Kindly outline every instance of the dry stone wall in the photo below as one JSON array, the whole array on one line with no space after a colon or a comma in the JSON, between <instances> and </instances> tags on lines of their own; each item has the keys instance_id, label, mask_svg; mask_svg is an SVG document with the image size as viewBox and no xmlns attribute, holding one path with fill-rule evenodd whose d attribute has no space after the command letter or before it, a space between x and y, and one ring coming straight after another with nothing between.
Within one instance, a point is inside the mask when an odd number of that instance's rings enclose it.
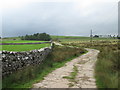
<instances>
[{"instance_id":1,"label":"dry stone wall","mask_svg":"<svg viewBox=\"0 0 120 90\"><path fill-rule=\"evenodd\" d=\"M7 51L3 51L1 52L2 56L2 76L5 76L10 74L13 73L13 72L19 70L17 69L22 69L27 66L32 65L41 64L41 63L45 58L52 50L52 46L50 47L48 47L37 50L33 50L28 52L17 52Z\"/></svg>"}]
</instances>

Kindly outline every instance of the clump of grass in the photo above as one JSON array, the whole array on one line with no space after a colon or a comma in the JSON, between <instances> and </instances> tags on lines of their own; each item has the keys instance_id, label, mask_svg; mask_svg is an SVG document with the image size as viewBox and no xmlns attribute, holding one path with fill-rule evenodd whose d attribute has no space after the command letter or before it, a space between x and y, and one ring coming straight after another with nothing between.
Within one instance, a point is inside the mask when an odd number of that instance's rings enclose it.
<instances>
[{"instance_id":1,"label":"clump of grass","mask_svg":"<svg viewBox=\"0 0 120 90\"><path fill-rule=\"evenodd\" d=\"M72 83L67 84L70 86L68 87L73 87L75 85Z\"/></svg>"},{"instance_id":2,"label":"clump of grass","mask_svg":"<svg viewBox=\"0 0 120 90\"><path fill-rule=\"evenodd\" d=\"M65 65L65 63L69 61L78 56L79 55L84 54L82 53L86 51L85 50L83 51L82 52L83 49L74 48L64 47L55 46L53 49L53 50L47 57L40 65L30 66L27 67L12 74L3 78L2 82L3 88L31 88L33 84L42 80L43 80L46 75L51 72L57 68L58 68ZM71 74L74 76L73 78L75 77L75 73ZM76 70L76 67L73 68ZM77 56L76 55L77 53Z\"/></svg>"},{"instance_id":3,"label":"clump of grass","mask_svg":"<svg viewBox=\"0 0 120 90\"><path fill-rule=\"evenodd\" d=\"M68 80L72 83L69 83L69 87L75 86L74 85L76 82L77 84L76 77L78 73L78 69L77 66L74 66L73 68L73 72L71 72L70 76L64 76L63 78L69 79Z\"/></svg>"}]
</instances>

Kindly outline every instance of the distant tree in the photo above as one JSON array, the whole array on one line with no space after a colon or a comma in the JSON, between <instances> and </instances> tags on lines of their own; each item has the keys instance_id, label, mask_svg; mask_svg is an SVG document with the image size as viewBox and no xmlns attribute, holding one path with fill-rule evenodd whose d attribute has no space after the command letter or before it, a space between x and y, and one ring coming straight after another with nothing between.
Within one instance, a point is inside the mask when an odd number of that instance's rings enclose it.
<instances>
[{"instance_id":1,"label":"distant tree","mask_svg":"<svg viewBox=\"0 0 120 90\"><path fill-rule=\"evenodd\" d=\"M38 33L31 35L27 35L23 37L22 35L21 39L24 40L37 40L46 41L50 41L51 39L50 35L45 33Z\"/></svg>"},{"instance_id":2,"label":"distant tree","mask_svg":"<svg viewBox=\"0 0 120 90\"><path fill-rule=\"evenodd\" d=\"M120 36L118 35L117 34L117 39L120 39Z\"/></svg>"},{"instance_id":3,"label":"distant tree","mask_svg":"<svg viewBox=\"0 0 120 90\"><path fill-rule=\"evenodd\" d=\"M99 36L97 35L95 35L93 36L99 38Z\"/></svg>"},{"instance_id":4,"label":"distant tree","mask_svg":"<svg viewBox=\"0 0 120 90\"><path fill-rule=\"evenodd\" d=\"M19 37L22 39L20 40L25 40L25 37L23 36Z\"/></svg>"}]
</instances>

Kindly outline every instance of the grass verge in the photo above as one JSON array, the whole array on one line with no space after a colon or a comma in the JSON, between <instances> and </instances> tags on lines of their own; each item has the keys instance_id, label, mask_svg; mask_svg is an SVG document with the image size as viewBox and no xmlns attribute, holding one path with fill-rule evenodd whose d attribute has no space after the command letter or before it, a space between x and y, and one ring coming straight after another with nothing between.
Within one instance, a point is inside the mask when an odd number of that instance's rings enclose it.
<instances>
[{"instance_id":1,"label":"grass verge","mask_svg":"<svg viewBox=\"0 0 120 90\"><path fill-rule=\"evenodd\" d=\"M96 83L98 88L118 88L118 69L119 71L118 66L118 59L120 58L118 58L120 55L119 56L120 50L119 52L116 48L116 50L113 50L111 49L115 47L112 47L108 46L106 47L101 47L103 48L99 47L98 49L102 52L99 53L97 63L96 61L95 73Z\"/></svg>"}]
</instances>

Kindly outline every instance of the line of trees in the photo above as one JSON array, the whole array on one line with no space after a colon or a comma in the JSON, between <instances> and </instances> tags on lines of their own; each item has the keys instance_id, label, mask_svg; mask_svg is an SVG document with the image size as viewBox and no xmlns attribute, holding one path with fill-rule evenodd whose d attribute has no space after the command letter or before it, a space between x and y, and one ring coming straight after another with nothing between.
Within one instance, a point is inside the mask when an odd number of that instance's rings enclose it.
<instances>
[{"instance_id":1,"label":"line of trees","mask_svg":"<svg viewBox=\"0 0 120 90\"><path fill-rule=\"evenodd\" d=\"M35 40L46 41L50 41L51 39L50 35L45 33L35 33L37 34L23 36L20 38L23 40Z\"/></svg>"}]
</instances>

